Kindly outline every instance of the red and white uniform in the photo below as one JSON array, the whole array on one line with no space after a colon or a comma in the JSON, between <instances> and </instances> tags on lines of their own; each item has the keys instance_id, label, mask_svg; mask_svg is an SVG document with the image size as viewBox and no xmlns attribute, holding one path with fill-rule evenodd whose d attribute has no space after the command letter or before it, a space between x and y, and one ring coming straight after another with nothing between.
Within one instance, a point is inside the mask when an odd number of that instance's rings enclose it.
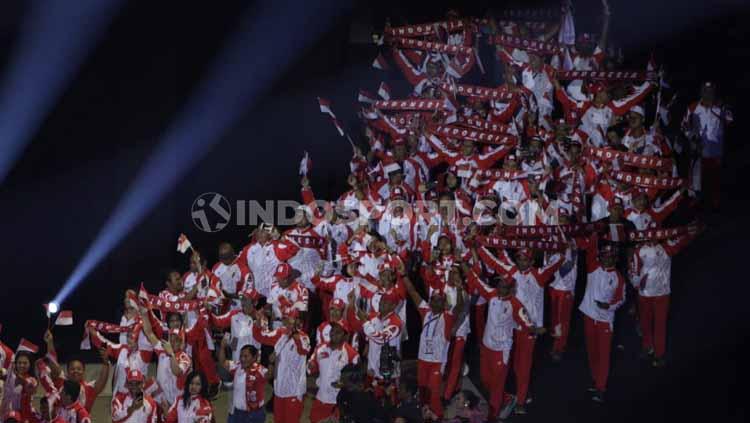
<instances>
[{"instance_id":1,"label":"red and white uniform","mask_svg":"<svg viewBox=\"0 0 750 423\"><path fill-rule=\"evenodd\" d=\"M575 245L566 247L561 265L556 271L549 289L550 303L550 318L552 334L554 339L553 343L552 352L561 353L566 350L568 337L570 328L570 322L574 299L576 282L578 274L577 264L578 258L578 248L584 248L578 240L574 240Z\"/></svg>"},{"instance_id":2,"label":"red and white uniform","mask_svg":"<svg viewBox=\"0 0 750 423\"><path fill-rule=\"evenodd\" d=\"M96 332L95 336L90 337L92 344L97 348L105 348L108 358L115 360L115 366L113 378L113 391L117 393L126 392L127 390L125 386L126 378L128 370L137 370L144 374L147 374L148 368L148 364L151 355L151 351L130 350L127 344L119 344L113 343L102 336L100 333Z\"/></svg>"},{"instance_id":3,"label":"red and white uniform","mask_svg":"<svg viewBox=\"0 0 750 423\"><path fill-rule=\"evenodd\" d=\"M472 290L478 292L488 303L488 313L480 353L480 368L481 382L489 391L490 417L496 417L502 408L504 400L505 383L507 375L510 352L513 346L514 336L514 330L518 328L526 329L533 325L520 301L513 296L499 297L496 290L489 288L478 280L475 275L470 275L468 282Z\"/></svg>"},{"instance_id":4,"label":"red and white uniform","mask_svg":"<svg viewBox=\"0 0 750 423\"><path fill-rule=\"evenodd\" d=\"M211 423L213 420L213 409L211 403L203 397L197 396L192 396L189 400L189 404L185 405L182 397L178 398L173 404L167 413L165 420L166 423Z\"/></svg>"},{"instance_id":5,"label":"red and white uniform","mask_svg":"<svg viewBox=\"0 0 750 423\"><path fill-rule=\"evenodd\" d=\"M157 423L158 408L154 399L146 393L143 394L143 406L129 414L128 409L134 401L134 399L129 392L119 392L115 394L112 403L112 423Z\"/></svg>"},{"instance_id":6,"label":"red and white uniform","mask_svg":"<svg viewBox=\"0 0 750 423\"><path fill-rule=\"evenodd\" d=\"M372 313L370 319L363 323L363 330L368 342L368 364L367 368L368 372L378 379L384 378L380 372L380 353L383 345L386 344L396 348L400 353L401 345L401 334L403 330L403 322L396 313L392 312L381 318L379 314ZM394 376L398 377L399 373L398 366L394 371Z\"/></svg>"},{"instance_id":7,"label":"red and white uniform","mask_svg":"<svg viewBox=\"0 0 750 423\"><path fill-rule=\"evenodd\" d=\"M433 313L428 304L423 300L418 306L418 311L422 320L422 327L420 338L418 354L417 381L419 387L425 390L426 398L423 398L423 403L429 404L431 411L441 418L443 414L442 398L440 391L443 374L447 360L455 317L451 312L445 311L437 314Z\"/></svg>"},{"instance_id":8,"label":"red and white uniform","mask_svg":"<svg viewBox=\"0 0 750 423\"><path fill-rule=\"evenodd\" d=\"M14 411L19 412L24 420L32 418L33 414L32 398L40 382L32 375L20 376L15 372L11 368L8 372L5 378L2 401L0 403L0 412L3 416L9 412Z\"/></svg>"},{"instance_id":9,"label":"red and white uniform","mask_svg":"<svg viewBox=\"0 0 750 423\"><path fill-rule=\"evenodd\" d=\"M405 210L397 216L391 209L392 205L390 205L378 222L378 232L384 239L389 248L396 253L403 257L415 248L417 236L416 232L417 226L417 219L415 214L409 213Z\"/></svg>"},{"instance_id":10,"label":"red and white uniform","mask_svg":"<svg viewBox=\"0 0 750 423\"><path fill-rule=\"evenodd\" d=\"M153 346L147 338L140 325L140 317L136 316L132 318L128 318L127 316L123 315L120 322L120 326L127 327L135 327L135 325L139 325L138 332L138 349L147 353L148 362L150 360L153 349ZM119 334L119 343L124 345L127 344L128 332L123 332Z\"/></svg>"},{"instance_id":11,"label":"red and white uniform","mask_svg":"<svg viewBox=\"0 0 750 423\"><path fill-rule=\"evenodd\" d=\"M325 342L318 345L315 349L311 357L308 365L308 369L311 374L318 374L316 381L318 389L315 399L324 404L336 404L336 401L339 389L332 386L332 383L337 382L340 377L341 371L347 364L359 364L359 355L356 351L349 343L345 342L337 349L333 348L329 343Z\"/></svg>"},{"instance_id":12,"label":"red and white uniform","mask_svg":"<svg viewBox=\"0 0 750 423\"><path fill-rule=\"evenodd\" d=\"M660 225L677 207L681 199L681 192L677 191L668 199L658 206L653 205L642 211L640 211L634 208L629 208L625 210L625 218L634 224L635 228L638 230L645 230L654 225Z\"/></svg>"},{"instance_id":13,"label":"red and white uniform","mask_svg":"<svg viewBox=\"0 0 750 423\"><path fill-rule=\"evenodd\" d=\"M241 349L246 345L252 345L260 350L261 343L253 337L252 327L254 320L252 316L246 314L240 310L233 310L220 316L211 316L211 322L212 326L222 329L230 328L230 346L232 350L232 360L238 362Z\"/></svg>"},{"instance_id":14,"label":"red and white uniform","mask_svg":"<svg viewBox=\"0 0 750 423\"><path fill-rule=\"evenodd\" d=\"M232 264L228 265L218 261L212 268L212 272L220 281L220 288L224 291L230 294L238 294L248 289L254 289L254 283L252 274L240 260L236 259ZM230 308L234 310L242 307L239 299L233 299L230 304Z\"/></svg>"},{"instance_id":15,"label":"red and white uniform","mask_svg":"<svg viewBox=\"0 0 750 423\"><path fill-rule=\"evenodd\" d=\"M243 248L238 260L245 260L249 271L253 274L255 285L255 289L262 295L267 297L274 279L274 273L278 264L289 259L296 254L298 248L292 244L282 241L269 241L263 244L254 241Z\"/></svg>"},{"instance_id":16,"label":"red and white uniform","mask_svg":"<svg viewBox=\"0 0 750 423\"><path fill-rule=\"evenodd\" d=\"M255 326L253 326L254 336L265 345L273 346L276 357L276 376L274 382L274 421L282 423L298 423L302 414L303 398L306 391L306 358L311 349L309 337L302 331L295 332L300 336L295 338L288 328L282 327L266 333Z\"/></svg>"},{"instance_id":17,"label":"red and white uniform","mask_svg":"<svg viewBox=\"0 0 750 423\"><path fill-rule=\"evenodd\" d=\"M443 142L437 137L432 135L427 139L430 144L440 156L440 161L448 163L451 168L461 180L461 188L465 189L469 189L469 182L476 170L484 170L489 168L513 150L514 145L506 144L493 148L489 149L483 154L477 153L473 153L467 156L460 152L451 150L445 146Z\"/></svg>"},{"instance_id":18,"label":"red and white uniform","mask_svg":"<svg viewBox=\"0 0 750 423\"><path fill-rule=\"evenodd\" d=\"M273 282L268 297L268 303L272 305L274 318L276 320L281 320L283 316L293 310L297 310L304 313L308 310L309 296L308 290L300 282L295 280L290 285L285 288L281 287L278 282Z\"/></svg>"},{"instance_id":19,"label":"red and white uniform","mask_svg":"<svg viewBox=\"0 0 750 423\"><path fill-rule=\"evenodd\" d=\"M171 368L171 359L161 343L153 349L157 355L157 373L156 378L161 390L161 396L157 398L160 402L165 401L169 404L174 403L183 392L186 377L192 366L192 361L190 356L184 351L174 351L180 374L175 376Z\"/></svg>"},{"instance_id":20,"label":"red and white uniform","mask_svg":"<svg viewBox=\"0 0 750 423\"><path fill-rule=\"evenodd\" d=\"M265 367L258 363L253 363L249 369L242 368L237 361L232 361L228 369L233 377L233 384L232 407L230 410L230 415L235 410L250 412L256 411L262 408L265 404L265 387L268 376L268 371Z\"/></svg>"}]
</instances>

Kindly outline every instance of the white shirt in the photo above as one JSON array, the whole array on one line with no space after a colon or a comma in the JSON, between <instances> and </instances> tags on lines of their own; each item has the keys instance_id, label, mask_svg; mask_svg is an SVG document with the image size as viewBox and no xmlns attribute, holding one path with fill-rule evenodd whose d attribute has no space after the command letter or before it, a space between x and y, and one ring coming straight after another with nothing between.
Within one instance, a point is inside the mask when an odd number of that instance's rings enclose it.
<instances>
[{"instance_id":1,"label":"white shirt","mask_svg":"<svg viewBox=\"0 0 750 423\"><path fill-rule=\"evenodd\" d=\"M440 363L444 365L447 361L448 351L450 344L453 315L449 312L443 312L438 314L434 314L426 302L422 301L419 305L418 310L422 318L422 328L420 336L418 355L418 359L422 361L434 363Z\"/></svg>"},{"instance_id":2,"label":"white shirt","mask_svg":"<svg viewBox=\"0 0 750 423\"><path fill-rule=\"evenodd\" d=\"M325 404L335 404L339 390L331 385L340 379L341 371L347 364L358 364L359 360L359 356L352 346L345 342L340 348L334 349L327 343L320 344L315 350L311 358L310 368L317 368L318 375L316 382L318 389L316 396L317 400Z\"/></svg>"}]
</instances>

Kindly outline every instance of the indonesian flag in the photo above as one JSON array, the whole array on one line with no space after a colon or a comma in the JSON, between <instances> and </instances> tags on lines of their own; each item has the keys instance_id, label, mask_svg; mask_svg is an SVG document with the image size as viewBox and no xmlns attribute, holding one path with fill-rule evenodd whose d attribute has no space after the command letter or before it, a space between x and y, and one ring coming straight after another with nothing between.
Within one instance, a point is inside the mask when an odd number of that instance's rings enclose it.
<instances>
[{"instance_id":1,"label":"indonesian flag","mask_svg":"<svg viewBox=\"0 0 750 423\"><path fill-rule=\"evenodd\" d=\"M571 0L562 0L562 12L560 26L558 34L558 43L562 45L575 45L575 26L573 17Z\"/></svg>"},{"instance_id":2,"label":"indonesian flag","mask_svg":"<svg viewBox=\"0 0 750 423\"><path fill-rule=\"evenodd\" d=\"M381 83L378 90L378 95L385 100L390 100L391 96L391 92L389 87L385 82L381 82Z\"/></svg>"},{"instance_id":3,"label":"indonesian flag","mask_svg":"<svg viewBox=\"0 0 750 423\"><path fill-rule=\"evenodd\" d=\"M386 60L380 52L377 57L375 59L372 64L372 67L378 69L383 70L387 70L389 67Z\"/></svg>"},{"instance_id":4,"label":"indonesian flag","mask_svg":"<svg viewBox=\"0 0 750 423\"><path fill-rule=\"evenodd\" d=\"M181 233L178 238L177 247L177 251L181 253L186 253L188 249L192 248L192 245L186 235Z\"/></svg>"},{"instance_id":5,"label":"indonesian flag","mask_svg":"<svg viewBox=\"0 0 750 423\"><path fill-rule=\"evenodd\" d=\"M32 353L30 354L35 354L39 351L39 347L24 338L22 338L16 351L16 352L25 351Z\"/></svg>"},{"instance_id":6,"label":"indonesian flag","mask_svg":"<svg viewBox=\"0 0 750 423\"><path fill-rule=\"evenodd\" d=\"M69 326L73 325L73 315L72 311L68 310L64 310L59 313L55 323L56 326Z\"/></svg>"},{"instance_id":7,"label":"indonesian flag","mask_svg":"<svg viewBox=\"0 0 750 423\"><path fill-rule=\"evenodd\" d=\"M330 100L319 97L318 96L318 100L321 113L328 114L333 117L335 118L335 116L331 108L331 102Z\"/></svg>"},{"instance_id":8,"label":"indonesian flag","mask_svg":"<svg viewBox=\"0 0 750 423\"><path fill-rule=\"evenodd\" d=\"M299 167L299 174L302 176L307 176L309 171L310 171L312 164L312 163L309 157L308 152L305 151Z\"/></svg>"},{"instance_id":9,"label":"indonesian flag","mask_svg":"<svg viewBox=\"0 0 750 423\"><path fill-rule=\"evenodd\" d=\"M149 294L144 285L143 282L141 282L138 294L138 298L143 301L143 302L148 303L149 299Z\"/></svg>"},{"instance_id":10,"label":"indonesian flag","mask_svg":"<svg viewBox=\"0 0 750 423\"><path fill-rule=\"evenodd\" d=\"M374 103L376 100L374 95L368 91L361 89L359 92L358 97L358 101L362 103Z\"/></svg>"}]
</instances>

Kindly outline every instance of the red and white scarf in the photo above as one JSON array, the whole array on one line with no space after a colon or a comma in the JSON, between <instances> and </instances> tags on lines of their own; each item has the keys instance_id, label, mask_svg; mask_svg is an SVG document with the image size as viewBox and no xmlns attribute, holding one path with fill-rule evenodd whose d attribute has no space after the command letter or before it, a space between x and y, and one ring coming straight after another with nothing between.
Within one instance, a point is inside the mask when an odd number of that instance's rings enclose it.
<instances>
[{"instance_id":1,"label":"red and white scarf","mask_svg":"<svg viewBox=\"0 0 750 423\"><path fill-rule=\"evenodd\" d=\"M487 169L485 170L477 170L474 175L475 178L486 180L509 180L522 179L527 177L529 175L523 171L508 170L494 169Z\"/></svg>"},{"instance_id":2,"label":"red and white scarf","mask_svg":"<svg viewBox=\"0 0 750 423\"><path fill-rule=\"evenodd\" d=\"M456 123L458 125L482 130L498 134L512 134L514 130L513 125L492 123L481 119L477 119L463 116L459 116Z\"/></svg>"},{"instance_id":3,"label":"red and white scarf","mask_svg":"<svg viewBox=\"0 0 750 423\"><path fill-rule=\"evenodd\" d=\"M475 97L484 100L494 100L506 102L512 100L515 96L515 94L505 89L492 88L466 84L458 84L443 83L439 86L443 90L461 96Z\"/></svg>"},{"instance_id":4,"label":"red and white scarf","mask_svg":"<svg viewBox=\"0 0 750 423\"><path fill-rule=\"evenodd\" d=\"M471 47L456 45L451 45L447 44L402 37L394 37L387 41L396 47L433 52L449 54L465 54L470 55L474 54L474 49Z\"/></svg>"},{"instance_id":5,"label":"red and white scarf","mask_svg":"<svg viewBox=\"0 0 750 423\"><path fill-rule=\"evenodd\" d=\"M373 107L377 109L384 110L413 111L433 111L446 109L445 102L444 100L405 99L404 99L402 100L380 100L373 103Z\"/></svg>"},{"instance_id":6,"label":"red and white scarf","mask_svg":"<svg viewBox=\"0 0 750 423\"><path fill-rule=\"evenodd\" d=\"M407 38L434 35L437 28L441 28L450 32L457 32L468 28L463 21L457 20L453 21L445 21L421 24L387 28L384 32L384 34L392 37L403 37Z\"/></svg>"},{"instance_id":7,"label":"red and white scarf","mask_svg":"<svg viewBox=\"0 0 750 423\"><path fill-rule=\"evenodd\" d=\"M297 235L287 234L286 237L290 239L295 243L301 247L307 248L311 248L322 249L325 245L326 241L324 238L317 236L301 235Z\"/></svg>"},{"instance_id":8,"label":"red and white scarf","mask_svg":"<svg viewBox=\"0 0 750 423\"><path fill-rule=\"evenodd\" d=\"M651 169L671 169L673 165L672 159L668 158L635 154L606 148L586 147L583 152L585 156L592 158L609 162L618 161L623 165Z\"/></svg>"},{"instance_id":9,"label":"red and white scarf","mask_svg":"<svg viewBox=\"0 0 750 423\"><path fill-rule=\"evenodd\" d=\"M638 231L629 231L627 236L630 241L649 241L662 240L680 237L689 233L697 233L703 226L699 223L694 223L689 225L667 228L657 228Z\"/></svg>"},{"instance_id":10,"label":"red and white scarf","mask_svg":"<svg viewBox=\"0 0 750 423\"><path fill-rule=\"evenodd\" d=\"M506 47L529 51L540 54L557 54L563 51L561 48L556 42L545 42L508 35L501 34L493 36L489 40L489 44L494 44L501 45Z\"/></svg>"},{"instance_id":11,"label":"red and white scarf","mask_svg":"<svg viewBox=\"0 0 750 423\"><path fill-rule=\"evenodd\" d=\"M557 71L555 74L558 80L575 80L579 79L588 80L611 81L635 81L656 80L658 76L657 72L645 71L588 71L571 70L567 71Z\"/></svg>"},{"instance_id":12,"label":"red and white scarf","mask_svg":"<svg viewBox=\"0 0 750 423\"><path fill-rule=\"evenodd\" d=\"M504 134L499 134L482 130L451 125L438 125L430 129L434 134L452 138L499 145L513 146L517 143L517 139L515 136Z\"/></svg>"},{"instance_id":13,"label":"red and white scarf","mask_svg":"<svg viewBox=\"0 0 750 423\"><path fill-rule=\"evenodd\" d=\"M686 184L686 180L683 178L665 177L661 177L650 175L643 175L634 173L619 171L610 172L610 176L617 181L646 188L669 189L680 188Z\"/></svg>"},{"instance_id":14,"label":"red and white scarf","mask_svg":"<svg viewBox=\"0 0 750 423\"><path fill-rule=\"evenodd\" d=\"M524 226L503 226L502 231L502 237L511 238L522 238L526 239L545 238L558 235L562 233L567 236L573 236L590 233L598 230L606 226L592 223L587 224L548 225Z\"/></svg>"},{"instance_id":15,"label":"red and white scarf","mask_svg":"<svg viewBox=\"0 0 750 423\"><path fill-rule=\"evenodd\" d=\"M508 239L498 236L489 236L485 237L480 237L479 241L482 245L493 248L509 248L513 249L528 248L549 251L558 251L563 250L566 244L560 242L548 241L544 241L533 239L524 239L512 238Z\"/></svg>"}]
</instances>

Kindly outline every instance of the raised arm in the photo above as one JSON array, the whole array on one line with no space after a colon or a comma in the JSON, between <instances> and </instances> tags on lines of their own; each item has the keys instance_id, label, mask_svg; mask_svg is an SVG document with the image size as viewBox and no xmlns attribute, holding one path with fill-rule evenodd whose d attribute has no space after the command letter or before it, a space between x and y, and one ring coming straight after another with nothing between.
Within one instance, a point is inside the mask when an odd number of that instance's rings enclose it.
<instances>
[{"instance_id":1,"label":"raised arm","mask_svg":"<svg viewBox=\"0 0 750 423\"><path fill-rule=\"evenodd\" d=\"M613 100L610 102L610 106L614 114L620 116L628 112L634 106L642 102L654 87L654 83L647 81L635 88L634 93L620 100Z\"/></svg>"},{"instance_id":2,"label":"raised arm","mask_svg":"<svg viewBox=\"0 0 750 423\"><path fill-rule=\"evenodd\" d=\"M608 37L609 28L611 12L608 0L602 0L603 11L603 15L602 17L603 21L602 25L601 36L598 44L598 48L602 51L602 55L606 48Z\"/></svg>"},{"instance_id":3,"label":"raised arm","mask_svg":"<svg viewBox=\"0 0 750 423\"><path fill-rule=\"evenodd\" d=\"M562 265L564 261L562 256L560 253L556 253L546 265L540 268L535 268L533 271L536 279L538 283L542 286L546 286L550 282L551 282L555 273Z\"/></svg>"},{"instance_id":4,"label":"raised arm","mask_svg":"<svg viewBox=\"0 0 750 423\"><path fill-rule=\"evenodd\" d=\"M416 306L419 306L424 300L418 292L411 281L407 276L402 279L407 292L409 296Z\"/></svg>"},{"instance_id":5,"label":"raised arm","mask_svg":"<svg viewBox=\"0 0 750 423\"><path fill-rule=\"evenodd\" d=\"M99 354L102 364L98 375L93 388L96 396L98 396L106 387L108 383L109 379L110 367L110 363L107 355L105 350L99 350Z\"/></svg>"}]
</instances>

